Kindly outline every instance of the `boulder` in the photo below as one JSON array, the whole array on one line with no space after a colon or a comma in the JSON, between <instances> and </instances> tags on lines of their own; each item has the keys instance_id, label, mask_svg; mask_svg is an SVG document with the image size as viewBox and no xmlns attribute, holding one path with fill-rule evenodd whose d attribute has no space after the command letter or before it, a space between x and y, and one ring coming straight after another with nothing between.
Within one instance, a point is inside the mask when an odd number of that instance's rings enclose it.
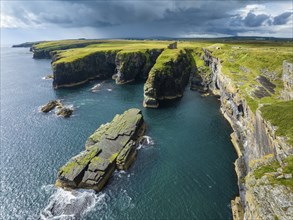
<instances>
[{"instance_id":1,"label":"boulder","mask_svg":"<svg viewBox=\"0 0 293 220\"><path fill-rule=\"evenodd\" d=\"M86 149L71 159L63 166L59 170L56 183L56 187L71 188L79 188L92 189L96 191L100 191L111 176L115 169L128 169L134 160L136 155L136 147L138 144L145 131L145 125L141 111L138 109L129 109L120 115L116 115L111 122L101 126L90 136L86 142Z\"/></svg>"},{"instance_id":2,"label":"boulder","mask_svg":"<svg viewBox=\"0 0 293 220\"><path fill-rule=\"evenodd\" d=\"M52 110L57 106L61 104L59 100L52 100L50 101L46 104L41 107L41 111L45 113L46 113Z\"/></svg>"},{"instance_id":3,"label":"boulder","mask_svg":"<svg viewBox=\"0 0 293 220\"><path fill-rule=\"evenodd\" d=\"M66 118L66 117L70 117L72 115L73 111L73 109L66 107L62 107L55 113L59 116L62 116Z\"/></svg>"}]
</instances>

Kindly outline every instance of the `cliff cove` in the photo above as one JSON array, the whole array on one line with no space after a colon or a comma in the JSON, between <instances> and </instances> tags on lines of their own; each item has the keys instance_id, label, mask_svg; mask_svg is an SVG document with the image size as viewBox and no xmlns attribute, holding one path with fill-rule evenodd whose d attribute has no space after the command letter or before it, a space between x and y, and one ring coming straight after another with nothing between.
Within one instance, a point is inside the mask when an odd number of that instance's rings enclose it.
<instances>
[{"instance_id":1,"label":"cliff cove","mask_svg":"<svg viewBox=\"0 0 293 220\"><path fill-rule=\"evenodd\" d=\"M51 187L50 191L56 191L51 197L49 205L41 212L42 219L62 215L91 218L111 218L121 214L119 200L111 200L112 191L130 184L131 187L121 191L130 209L123 218L147 218L151 214L147 210L153 208L157 210L151 218L157 219L161 218L248 219L286 219L292 211L292 113L292 65L290 61L292 54L285 43L277 43L268 49L261 44L247 44L239 42L228 44L202 42L138 41L59 41L33 44L32 49L35 58L52 58L53 85L56 90L46 88L53 99L59 99L75 108L72 118L55 126L68 126L66 130L72 130L70 123L89 123L100 121L83 139L83 143L102 124L112 120L114 115L131 108L141 108L147 127L145 141L123 145L122 155L132 155L134 147L138 150L137 159L127 171L115 171L104 190L97 194L89 192L90 198L82 196L83 200L78 199L71 207L83 207L78 211L63 205L58 198L62 189ZM85 168L92 172L90 168L100 153L101 142L98 147L89 147L86 141L86 151L71 149L65 156L60 148L58 152L68 159L56 162L60 168L71 157L69 162L59 170L57 185L66 189L73 182L59 182L71 178L67 170L76 175L76 169L86 161ZM111 122L109 132L106 127L105 140L112 140L129 133L121 126ZM120 155L118 151L115 157L110 156L110 163L120 161ZM48 121L61 119L49 113L46 117ZM272 61L270 56L279 50L279 57ZM101 187L84 187L80 186L72 188L88 188L100 191ZM91 181L96 178L86 172L84 176ZM234 160L237 177L238 191L233 166ZM103 207L103 212L98 214L95 208ZM113 202L120 211L113 211ZM139 192L144 192L150 187L144 197ZM36 65L44 61L35 59ZM228 121L232 128L232 132L224 118ZM146 183L141 188L136 185ZM45 88L51 83L47 80ZM84 193L77 190L74 194ZM76 132L82 127L76 126ZM255 59L262 55L262 60ZM230 184L229 189L222 189ZM138 182L133 181L137 175ZM80 114L87 111L86 116ZM54 137L61 136L57 132ZM41 117L39 112L35 117ZM265 194L266 200L261 199ZM7 52L7 59L11 58ZM143 167L143 172L138 170ZM226 178L227 183L222 182Z\"/></svg>"}]
</instances>

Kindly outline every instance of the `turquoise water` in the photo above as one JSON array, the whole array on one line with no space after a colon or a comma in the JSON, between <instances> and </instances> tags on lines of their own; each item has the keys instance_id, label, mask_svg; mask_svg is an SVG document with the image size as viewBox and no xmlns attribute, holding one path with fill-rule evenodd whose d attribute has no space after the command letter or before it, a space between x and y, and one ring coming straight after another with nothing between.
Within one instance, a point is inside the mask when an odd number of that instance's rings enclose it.
<instances>
[{"instance_id":1,"label":"turquoise water","mask_svg":"<svg viewBox=\"0 0 293 220\"><path fill-rule=\"evenodd\" d=\"M47 218L53 203L57 201L61 208L66 204L74 209L57 219L231 219L230 201L238 194L233 162L237 158L230 140L231 129L219 111L219 101L214 97L202 97L197 93L186 89L184 96L180 101L164 103L160 109L146 109L142 108L143 92L143 84L136 84L117 86L111 81L95 81L79 88L54 90L51 85L52 81L41 78L50 73L50 60L34 60L27 48L1 48L1 199L1 208L0 219L30 219ZM116 113L121 113L132 106L142 109L148 128L147 134L154 143L140 147L136 161L127 172L116 172L102 192L95 194L91 191L80 191L72 193L53 188L58 168L83 149L87 137L103 123L110 121ZM39 107L50 100L59 98L66 104L75 106L74 115L68 119L59 118L52 113L44 114L39 112ZM100 83L99 91L92 92L91 88Z\"/></svg>"}]
</instances>

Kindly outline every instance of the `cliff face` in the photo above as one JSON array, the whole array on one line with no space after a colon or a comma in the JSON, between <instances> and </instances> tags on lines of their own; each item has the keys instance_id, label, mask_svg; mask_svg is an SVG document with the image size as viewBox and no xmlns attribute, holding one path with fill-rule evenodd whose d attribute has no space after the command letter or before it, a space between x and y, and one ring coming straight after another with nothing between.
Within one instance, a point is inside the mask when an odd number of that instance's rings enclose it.
<instances>
[{"instance_id":1,"label":"cliff face","mask_svg":"<svg viewBox=\"0 0 293 220\"><path fill-rule=\"evenodd\" d=\"M174 99L182 96L185 87L188 82L190 74L194 69L195 67L193 64L190 54L186 51L176 49L171 50L178 54L173 57L171 56L166 56L165 52L166 53L173 53L168 49L163 52L158 58L156 63L151 70L148 78L145 84L144 89L144 107L158 108L159 104L159 100L168 99Z\"/></svg>"},{"instance_id":2,"label":"cliff face","mask_svg":"<svg viewBox=\"0 0 293 220\"><path fill-rule=\"evenodd\" d=\"M283 64L283 72L282 79L284 83L284 89L281 94L282 98L285 100L293 100L293 63L287 62L289 61L284 61Z\"/></svg>"},{"instance_id":3,"label":"cliff face","mask_svg":"<svg viewBox=\"0 0 293 220\"><path fill-rule=\"evenodd\" d=\"M235 167L238 178L238 182L241 200L245 213L246 219L274 219L275 215L279 219L284 219L283 210L285 206L279 206L271 199L275 198L276 191L286 202L288 210L290 203L287 199L292 197L292 192L288 193L287 187L274 187L268 184L266 188L260 184L256 187L251 182L254 170L257 168L250 165L254 160L263 160L264 156L269 154L273 154L275 159L282 163L285 158L292 154L292 146L289 145L284 138L278 137L275 133L276 129L268 121L264 120L259 110L252 112L246 100L233 83L234 82L221 72L221 64L220 60L214 57L208 50L204 50L204 59L206 64L210 67L211 71L210 78L204 82L213 93L220 96L221 106L221 111L232 127L234 131L230 136L237 152L239 158L235 161ZM286 213L286 215L293 217L293 212ZM247 181L244 179L251 177ZM267 198L264 201L263 197Z\"/></svg>"},{"instance_id":4,"label":"cliff face","mask_svg":"<svg viewBox=\"0 0 293 220\"><path fill-rule=\"evenodd\" d=\"M117 73L115 77L117 85L118 84L122 84L133 81L136 79L142 80L146 80L148 76L148 74L150 70L155 63L157 58L160 54L162 51L162 49L155 49L151 50L141 51L128 52L122 51L117 54L115 62L116 66Z\"/></svg>"},{"instance_id":5,"label":"cliff face","mask_svg":"<svg viewBox=\"0 0 293 220\"><path fill-rule=\"evenodd\" d=\"M115 71L115 63L116 51L102 51L76 60L68 63L58 62L58 56L53 58L53 63L52 65L54 78L53 83L54 88L67 87L74 86L85 82L91 79L97 78L100 79L111 78Z\"/></svg>"}]
</instances>

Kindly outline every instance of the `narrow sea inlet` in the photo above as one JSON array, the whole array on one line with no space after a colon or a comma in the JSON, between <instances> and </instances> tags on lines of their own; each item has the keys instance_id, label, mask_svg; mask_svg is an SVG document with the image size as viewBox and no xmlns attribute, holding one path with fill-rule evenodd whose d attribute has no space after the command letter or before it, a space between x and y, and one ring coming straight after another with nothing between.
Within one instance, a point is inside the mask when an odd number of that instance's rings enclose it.
<instances>
[{"instance_id":1,"label":"narrow sea inlet","mask_svg":"<svg viewBox=\"0 0 293 220\"><path fill-rule=\"evenodd\" d=\"M66 213L56 212L55 216L63 216L58 219L232 219L229 201L237 195L237 181L233 163L237 157L230 140L231 128L219 111L220 104L216 97L202 97L199 93L192 91L187 87L182 99L161 104L159 109L144 109L142 105L143 99L143 84L116 85L113 80L101 81L93 81L77 88L53 90L51 80L41 79L51 72L49 60L34 60L27 48L1 48L1 203L0 219L52 219L52 205L56 200L59 210L65 209ZM138 108L142 110L147 126L146 135L150 137L149 143L140 147L136 160L128 171L116 172L106 187L98 194L83 190L72 193L54 187L58 168L83 149L86 140L100 125L109 121L118 113L122 113L129 108ZM75 110L70 119L56 117L54 113L43 114L39 110L40 106L53 99L61 99L65 105L72 105Z\"/></svg>"}]
</instances>

